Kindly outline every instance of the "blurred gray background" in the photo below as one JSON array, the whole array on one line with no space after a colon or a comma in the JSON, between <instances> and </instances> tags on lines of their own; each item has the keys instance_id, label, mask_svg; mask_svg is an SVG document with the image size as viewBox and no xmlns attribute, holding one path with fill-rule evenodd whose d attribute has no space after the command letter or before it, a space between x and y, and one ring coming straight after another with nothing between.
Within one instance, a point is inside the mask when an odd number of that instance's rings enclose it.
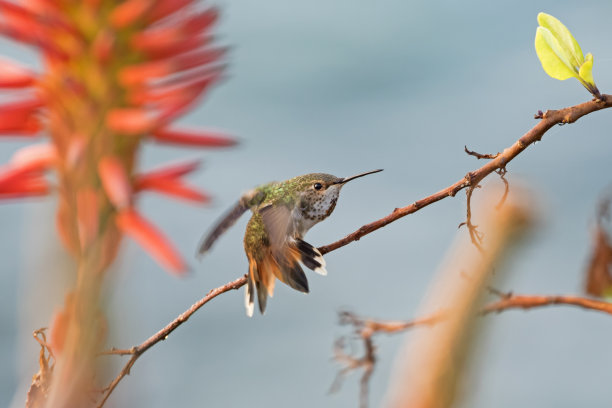
<instances>
[{"instance_id":1,"label":"blurred gray background","mask_svg":"<svg viewBox=\"0 0 612 408\"><path fill-rule=\"evenodd\" d=\"M306 239L316 246L331 243L362 225L443 188L484 163L462 153L464 145L481 152L502 151L535 124L534 112L573 105L591 98L576 80L559 82L544 74L533 47L538 11L551 13L566 24L586 51L595 55L594 78L602 93L612 91L612 51L610 47L610 1L404 1L316 0L304 2L277 0L261 2L218 0L223 19L217 30L220 42L231 45L230 79L208 95L205 103L182 120L185 125L227 130L241 138L240 146L220 152L155 146L144 148L141 159L143 169L181 158L204 158L205 168L190 180L214 195L214 202L205 209L150 194L140 201L146 215L166 232L192 265L193 275L181 280L165 273L136 245L128 240L111 280L107 302L113 335L108 343L123 349L142 342L211 289L245 274L247 265L241 242L247 217L243 218L200 263L192 257L201 235L246 190L258 184L316 171L343 176L380 167L386 171L347 185L331 218L314 228ZM214 300L167 339L144 355L112 396L108 406L252 407L357 407L359 376L352 374L337 394L327 394L339 366L331 361L333 341L350 330L338 326L336 312L343 307L368 316L395 319L412 318L438 264L457 235L457 224L465 218L465 193L414 214L326 256L329 274L326 278L309 274L311 292L307 297L280 285L264 316L245 317L242 291L228 293ZM486 330L477 350L478 359L466 378L465 407L557 406L610 406L612 317L567 307L505 313L485 318ZM501 290L539 294L581 293L597 199L611 181L610 110L586 116L576 124L554 128L508 166L510 184L527 183L537 193L543 217L537 231L514 257ZM38 201L0 203L2 262L0 293L0 406L23 406L26 391L18 388L35 373L38 350L31 331L47 324L54 309L62 303L61 251L54 230L54 198ZM371 406L381 403L402 336L376 338L380 358L371 382ZM35 65L34 54L3 40L0 53ZM3 163L23 142L10 140L0 142L0 158ZM118 372L120 357L108 357L117 364L108 373ZM494 176L483 188L502 184Z\"/></svg>"}]
</instances>

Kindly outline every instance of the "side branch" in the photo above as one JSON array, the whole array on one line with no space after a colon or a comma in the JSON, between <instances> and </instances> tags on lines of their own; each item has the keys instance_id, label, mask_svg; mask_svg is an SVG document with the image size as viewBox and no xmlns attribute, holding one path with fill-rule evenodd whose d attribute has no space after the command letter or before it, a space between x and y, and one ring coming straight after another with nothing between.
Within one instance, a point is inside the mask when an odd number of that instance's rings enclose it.
<instances>
[{"instance_id":1,"label":"side branch","mask_svg":"<svg viewBox=\"0 0 612 408\"><path fill-rule=\"evenodd\" d=\"M495 312L499 313L505 310L514 309L528 309L545 306L558 305L569 305L578 307L584 309L594 310L612 315L612 303L604 301L575 296L543 296L511 295L505 295L499 300L486 306L482 310L482 314L486 314Z\"/></svg>"},{"instance_id":2,"label":"side branch","mask_svg":"<svg viewBox=\"0 0 612 408\"><path fill-rule=\"evenodd\" d=\"M348 244L407 215L411 214L429 205L448 197L453 197L461 190L467 187L474 186L490 174L506 167L508 163L512 160L530 145L540 140L547 131L555 125L571 123L588 114L603 109L612 107L612 95L603 95L601 100L593 100L577 105L558 110L550 110L543 113L538 124L523 135L512 145L477 170L470 172L460 180L440 191L405 207L397 208L390 214L385 217L363 226L354 232L335 242L318 248L321 253L325 254Z\"/></svg>"}]
</instances>

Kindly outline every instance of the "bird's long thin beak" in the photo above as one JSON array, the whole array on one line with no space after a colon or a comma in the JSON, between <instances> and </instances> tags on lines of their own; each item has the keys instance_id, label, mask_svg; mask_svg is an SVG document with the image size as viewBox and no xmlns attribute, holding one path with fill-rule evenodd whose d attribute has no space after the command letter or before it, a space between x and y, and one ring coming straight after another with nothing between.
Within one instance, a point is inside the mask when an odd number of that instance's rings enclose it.
<instances>
[{"instance_id":1,"label":"bird's long thin beak","mask_svg":"<svg viewBox=\"0 0 612 408\"><path fill-rule=\"evenodd\" d=\"M370 174L377 173L383 171L383 169L379 169L375 170L362 173L349 177L339 179L335 184L343 184L347 182Z\"/></svg>"}]
</instances>

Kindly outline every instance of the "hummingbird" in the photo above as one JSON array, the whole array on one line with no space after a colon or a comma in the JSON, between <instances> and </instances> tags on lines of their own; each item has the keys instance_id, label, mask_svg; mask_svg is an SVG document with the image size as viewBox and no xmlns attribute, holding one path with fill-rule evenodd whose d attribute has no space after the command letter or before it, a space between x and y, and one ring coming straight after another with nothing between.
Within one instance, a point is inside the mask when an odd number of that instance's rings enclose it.
<instances>
[{"instance_id":1,"label":"hummingbird","mask_svg":"<svg viewBox=\"0 0 612 408\"><path fill-rule=\"evenodd\" d=\"M198 250L199 255L205 254L219 237L236 222L241 215L250 209L253 213L247 225L244 240L244 247L249 264L245 294L245 305L247 316L252 317L254 309L254 299L256 291L260 313L265 313L268 296L273 296L276 279L303 293L309 293L308 282L300 263L317 273L327 275L326 264L319 250L302 239L308 230L328 217L334 210L342 187L348 182L357 178L382 171L378 169L343 178L323 173L314 173L298 176L282 182L271 182L255 188L243 194L237 203L225 214L202 240Z\"/></svg>"}]
</instances>

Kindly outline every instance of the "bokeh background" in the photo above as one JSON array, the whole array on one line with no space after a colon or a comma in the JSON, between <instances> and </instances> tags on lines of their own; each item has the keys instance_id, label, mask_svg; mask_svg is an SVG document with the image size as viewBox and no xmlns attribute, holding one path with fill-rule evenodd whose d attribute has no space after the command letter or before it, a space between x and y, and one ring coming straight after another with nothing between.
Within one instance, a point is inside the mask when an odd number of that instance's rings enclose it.
<instances>
[{"instance_id":1,"label":"bokeh background","mask_svg":"<svg viewBox=\"0 0 612 408\"><path fill-rule=\"evenodd\" d=\"M464 145L482 152L502 151L535 124L533 114L539 109L560 108L588 100L591 96L575 81L556 82L544 73L533 49L537 12L553 13L571 29L585 51L595 55L594 76L600 91L609 93L612 86L612 51L609 40L612 5L609 1L408 1L314 0L305 2L216 0L222 12L218 41L231 46L229 80L213 91L202 106L183 119L183 123L226 130L242 139L239 147L223 151L193 151L153 146L144 150L140 160L144 169L172 159L203 157L206 168L190 180L214 194L214 202L204 209L149 195L140 202L146 213L171 237L192 265L192 275L181 280L167 274L129 240L117 265L107 299L110 323L116 333L109 343L122 348L142 342L211 289L245 273L247 264L242 247L245 216L200 263L192 256L202 233L246 190L257 184L311 172L326 172L341 176L381 167L386 170L346 186L332 217L312 230L306 239L314 245L328 244L364 224L447 186L483 163L463 154ZM413 317L429 282L449 246L458 235L457 224L465 218L465 195L461 193L414 214L327 256L329 277L310 275L311 294L305 296L280 286L263 316L245 317L242 291L229 293L214 300L162 343L145 354L115 392L107 406L314 407L357 406L359 377L351 375L337 394L327 395L338 368L331 359L334 339L350 332L337 324L336 312L343 307L364 315L396 319ZM488 316L472 370L465 375L465 407L554 406L610 406L611 316L564 307ZM553 129L508 166L510 184L526 184L537 195L542 217L536 231L512 260L502 289L541 294L581 293L597 199L612 180L612 142L608 110L587 116L575 124ZM54 197L43 200L0 204L0 406L23 406L25 388L36 369L38 350L30 332L47 324L68 279L68 265L54 232ZM380 358L371 382L371 404L377 407L383 397L402 336L377 338ZM36 65L35 54L2 40L0 53ZM0 142L0 161L6 161L21 142L10 140ZM502 183L494 176L484 188Z\"/></svg>"}]
</instances>

